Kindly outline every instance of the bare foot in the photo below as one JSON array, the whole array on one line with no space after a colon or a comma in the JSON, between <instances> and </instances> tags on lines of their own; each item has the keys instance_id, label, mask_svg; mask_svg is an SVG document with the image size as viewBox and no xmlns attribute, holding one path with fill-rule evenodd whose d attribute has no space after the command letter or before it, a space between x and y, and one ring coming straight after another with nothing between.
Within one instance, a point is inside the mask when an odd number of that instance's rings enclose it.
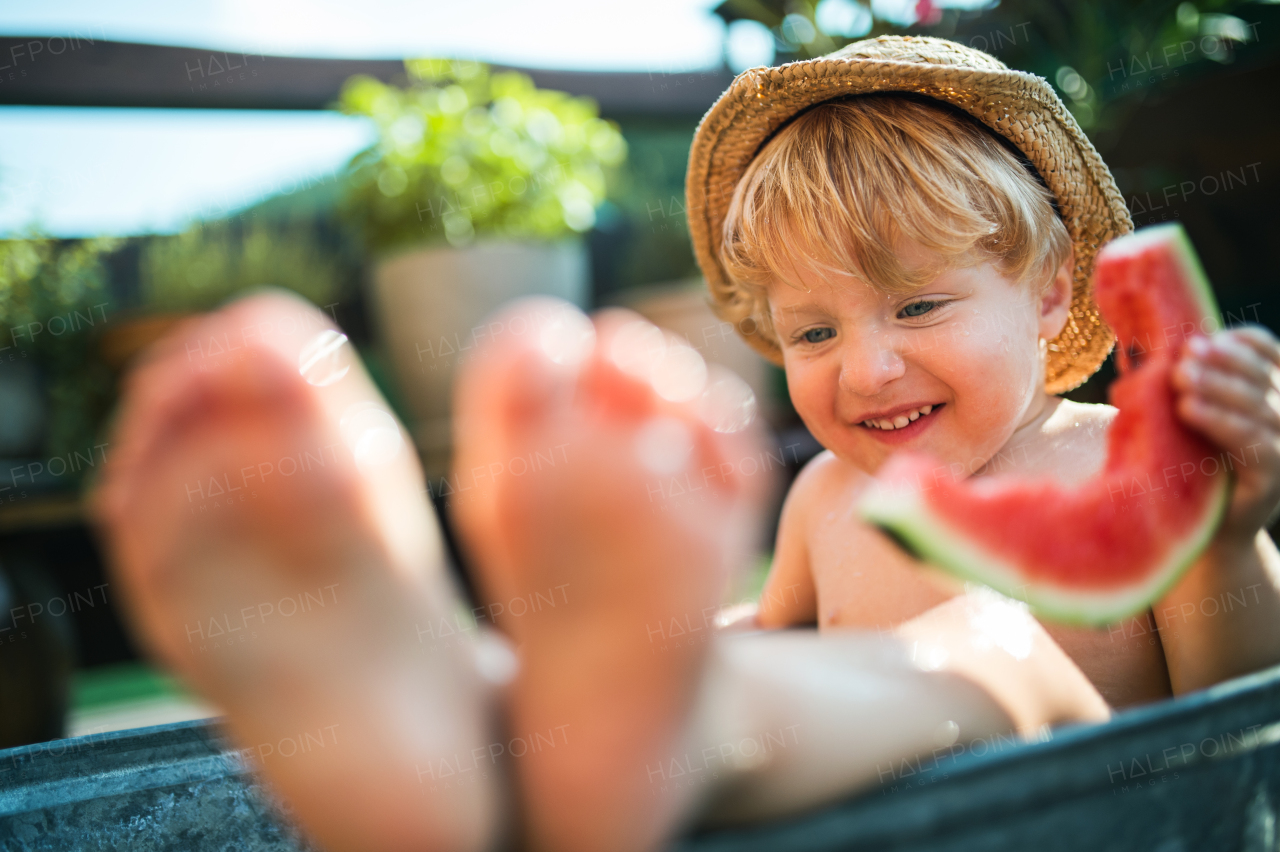
<instances>
[{"instance_id":1,"label":"bare foot","mask_svg":"<svg viewBox=\"0 0 1280 852\"><path fill-rule=\"evenodd\" d=\"M636 316L615 311L592 323L566 304L542 300L522 303L499 320L502 331L461 376L457 397L456 519L467 547L478 563L479 584L500 625L517 643L521 666L508 705L511 732L542 744L511 763L520 788L522 830L530 848L557 852L646 850L659 846L687 813L693 792L654 787L651 767L663 765L685 739L709 643L689 642L658 652L653 631L674 619L707 632L736 559L742 558L764 477L746 477L733 462L758 451L757 437L748 426L755 404L746 385L734 377L708 372L700 357ZM700 489L702 499L671 506L666 486L673 478Z\"/></svg>"},{"instance_id":2,"label":"bare foot","mask_svg":"<svg viewBox=\"0 0 1280 852\"><path fill-rule=\"evenodd\" d=\"M245 299L184 326L152 350L147 361L130 376L95 511L135 629L147 648L225 711L231 736L287 800L304 827L328 849L482 849L493 844L501 822L497 773L439 791L422 784L423 772L488 744L491 684L482 677L476 645L423 653L416 627L458 608L443 569L439 537L410 445L348 345L324 315L295 296L269 294Z\"/></svg>"}]
</instances>

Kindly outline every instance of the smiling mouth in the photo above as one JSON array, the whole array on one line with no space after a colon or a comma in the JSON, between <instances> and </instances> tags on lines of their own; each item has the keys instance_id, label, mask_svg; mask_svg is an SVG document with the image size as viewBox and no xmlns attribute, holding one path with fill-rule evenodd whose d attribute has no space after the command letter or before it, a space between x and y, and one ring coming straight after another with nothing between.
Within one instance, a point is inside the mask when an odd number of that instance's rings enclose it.
<instances>
[{"instance_id":1,"label":"smiling mouth","mask_svg":"<svg viewBox=\"0 0 1280 852\"><path fill-rule=\"evenodd\" d=\"M884 431L895 431L906 427L920 418L928 416L942 407L945 403L930 405L925 405L909 411L897 414L894 418L880 418L872 420L864 420L860 425L866 428Z\"/></svg>"}]
</instances>

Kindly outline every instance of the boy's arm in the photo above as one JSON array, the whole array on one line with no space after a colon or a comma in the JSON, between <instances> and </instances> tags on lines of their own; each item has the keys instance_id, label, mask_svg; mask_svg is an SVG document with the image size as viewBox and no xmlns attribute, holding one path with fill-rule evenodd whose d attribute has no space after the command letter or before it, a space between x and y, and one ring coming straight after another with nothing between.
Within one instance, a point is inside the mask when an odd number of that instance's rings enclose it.
<instances>
[{"instance_id":1,"label":"boy's arm","mask_svg":"<svg viewBox=\"0 0 1280 852\"><path fill-rule=\"evenodd\" d=\"M1265 530L1260 530L1251 542L1241 544L1220 535L1170 593L1153 607L1167 662L1171 682L1175 695L1194 690L1280 662L1280 553Z\"/></svg>"},{"instance_id":2,"label":"boy's arm","mask_svg":"<svg viewBox=\"0 0 1280 852\"><path fill-rule=\"evenodd\" d=\"M781 515L772 567L765 583L756 615L756 625L765 628L782 628L795 625L814 624L817 620L816 589L809 563L807 537L807 520L816 484L814 466L811 462L797 478L786 498Z\"/></svg>"},{"instance_id":3,"label":"boy's arm","mask_svg":"<svg viewBox=\"0 0 1280 852\"><path fill-rule=\"evenodd\" d=\"M1246 326L1188 340L1173 375L1179 417L1230 457L1245 460L1233 465L1233 490L1222 523L1211 544L1183 580L1154 608L1175 694L1208 686L1221 680L1280 663L1280 555L1265 529L1280 509L1280 343L1267 328Z\"/></svg>"}]
</instances>

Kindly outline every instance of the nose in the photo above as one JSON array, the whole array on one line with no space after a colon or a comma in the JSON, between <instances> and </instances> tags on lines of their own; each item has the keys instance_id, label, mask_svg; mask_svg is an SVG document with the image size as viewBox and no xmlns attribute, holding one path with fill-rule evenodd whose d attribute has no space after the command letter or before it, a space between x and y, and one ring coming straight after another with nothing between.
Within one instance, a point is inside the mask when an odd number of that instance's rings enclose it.
<instances>
[{"instance_id":1,"label":"nose","mask_svg":"<svg viewBox=\"0 0 1280 852\"><path fill-rule=\"evenodd\" d=\"M847 341L842 362L839 382L842 390L866 397L875 396L889 383L903 376L905 372L905 361L902 357L895 342L890 335L878 333L861 335L859 339Z\"/></svg>"}]
</instances>

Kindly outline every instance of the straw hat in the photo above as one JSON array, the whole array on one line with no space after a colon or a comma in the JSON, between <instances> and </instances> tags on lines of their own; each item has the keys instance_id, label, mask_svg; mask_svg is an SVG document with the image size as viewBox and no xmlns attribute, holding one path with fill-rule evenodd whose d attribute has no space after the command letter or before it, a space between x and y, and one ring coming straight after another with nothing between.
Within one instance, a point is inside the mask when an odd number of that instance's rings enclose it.
<instances>
[{"instance_id":1,"label":"straw hat","mask_svg":"<svg viewBox=\"0 0 1280 852\"><path fill-rule=\"evenodd\" d=\"M725 217L734 189L755 155L780 127L806 108L836 97L877 92L911 92L932 97L959 108L1011 142L1029 160L1058 201L1059 209L1076 250L1072 310L1063 332L1048 345L1045 391L1058 394L1081 384L1106 360L1115 337L1101 318L1092 296L1091 274L1096 251L1111 238L1132 231L1131 217L1109 170L1049 84L1038 76L1013 70L986 53L941 38L886 36L853 43L828 56L769 68L753 68L739 75L703 118L693 140L686 182L687 208L695 254L709 285L717 314L739 326L748 315L745 294L729 280L718 260ZM760 328L743 336L751 346L774 363L783 363L779 344Z\"/></svg>"}]
</instances>

